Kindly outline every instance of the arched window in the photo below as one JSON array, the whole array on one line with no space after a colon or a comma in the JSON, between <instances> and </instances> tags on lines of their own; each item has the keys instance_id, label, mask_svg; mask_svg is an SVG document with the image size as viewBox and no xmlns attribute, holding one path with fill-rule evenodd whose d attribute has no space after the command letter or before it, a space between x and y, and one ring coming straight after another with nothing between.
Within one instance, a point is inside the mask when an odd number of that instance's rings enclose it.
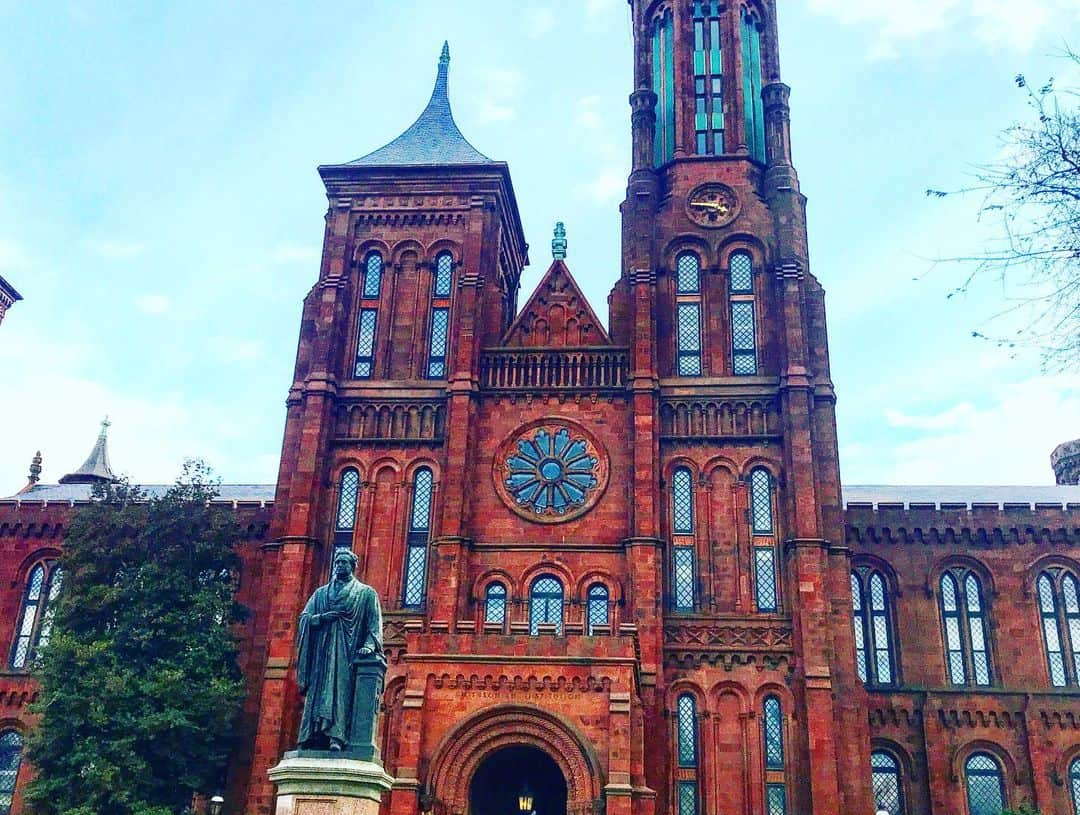
<instances>
[{"instance_id":1,"label":"arched window","mask_svg":"<svg viewBox=\"0 0 1080 815\"><path fill-rule=\"evenodd\" d=\"M383 257L377 252L373 251L366 255L357 331L357 344L354 376L360 379L371 378L374 374L374 360L378 310L381 293L381 282L383 274Z\"/></svg>"},{"instance_id":2,"label":"arched window","mask_svg":"<svg viewBox=\"0 0 1080 815\"><path fill-rule=\"evenodd\" d=\"M692 611L695 607L695 594L696 578L695 574L694 521L693 475L687 467L679 467L672 473L672 531L673 535L672 558L672 605L675 610Z\"/></svg>"},{"instance_id":3,"label":"arched window","mask_svg":"<svg viewBox=\"0 0 1080 815\"><path fill-rule=\"evenodd\" d=\"M0 815L8 815L12 807L22 756L22 741L20 735L15 731L9 730L0 734Z\"/></svg>"},{"instance_id":4,"label":"arched window","mask_svg":"<svg viewBox=\"0 0 1080 815\"><path fill-rule=\"evenodd\" d=\"M1080 759L1076 759L1071 762L1069 770L1069 779L1074 815L1080 815Z\"/></svg>"},{"instance_id":5,"label":"arched window","mask_svg":"<svg viewBox=\"0 0 1080 815\"><path fill-rule=\"evenodd\" d=\"M702 339L701 322L702 306L701 299L700 258L692 252L683 252L676 258L676 310L677 368L679 376L689 377L702 375Z\"/></svg>"},{"instance_id":6,"label":"arched window","mask_svg":"<svg viewBox=\"0 0 1080 815\"><path fill-rule=\"evenodd\" d=\"M694 0L694 60L696 153L700 155L715 155L724 153L723 76L720 0Z\"/></svg>"},{"instance_id":7,"label":"arched window","mask_svg":"<svg viewBox=\"0 0 1080 815\"><path fill-rule=\"evenodd\" d=\"M433 492L433 475L431 470L425 467L417 470L414 478L409 523L403 595L403 605L407 608L420 608L426 599L427 551L430 533Z\"/></svg>"},{"instance_id":8,"label":"arched window","mask_svg":"<svg viewBox=\"0 0 1080 815\"><path fill-rule=\"evenodd\" d=\"M750 152L751 157L760 162L765 162L765 134L762 89L761 36L761 25L745 7L742 11L742 34L741 39L743 74L743 86L745 125L745 140Z\"/></svg>"},{"instance_id":9,"label":"arched window","mask_svg":"<svg viewBox=\"0 0 1080 815\"><path fill-rule=\"evenodd\" d=\"M886 581L880 572L862 569L851 572L851 582L854 636L858 671L861 680L868 685L891 685L896 683L896 664L892 640L892 629L890 617L890 602Z\"/></svg>"},{"instance_id":10,"label":"arched window","mask_svg":"<svg viewBox=\"0 0 1080 815\"><path fill-rule=\"evenodd\" d=\"M985 752L979 752L971 755L965 762L965 783L967 795L967 805L968 815L1000 815L1006 804L1003 773L997 759Z\"/></svg>"},{"instance_id":11,"label":"arched window","mask_svg":"<svg viewBox=\"0 0 1080 815\"><path fill-rule=\"evenodd\" d=\"M338 501L333 541L333 545L335 549L352 547L355 525L359 484L359 472L353 468L348 468L342 472L339 480Z\"/></svg>"},{"instance_id":12,"label":"arched window","mask_svg":"<svg viewBox=\"0 0 1080 815\"><path fill-rule=\"evenodd\" d=\"M978 686L990 686L992 679L988 642L987 612L979 578L970 570L960 567L944 572L940 584L940 596L949 681L954 685L966 685L972 682Z\"/></svg>"},{"instance_id":13,"label":"arched window","mask_svg":"<svg viewBox=\"0 0 1080 815\"><path fill-rule=\"evenodd\" d=\"M506 618L507 593L505 587L502 583L496 582L490 584L487 588L485 598L485 623L495 625L504 625Z\"/></svg>"},{"instance_id":14,"label":"arched window","mask_svg":"<svg viewBox=\"0 0 1080 815\"><path fill-rule=\"evenodd\" d=\"M654 166L659 167L673 159L675 144L675 85L674 62L674 31L673 16L670 9L666 9L654 20L652 35L653 83L652 91L657 95L656 112L656 126L654 150Z\"/></svg>"},{"instance_id":15,"label":"arched window","mask_svg":"<svg viewBox=\"0 0 1080 815\"><path fill-rule=\"evenodd\" d=\"M540 625L545 624L555 625L555 632L561 636L563 625L563 617L564 595L562 584L555 578L551 576L542 576L533 581L530 592L530 633L534 636L538 634Z\"/></svg>"},{"instance_id":16,"label":"arched window","mask_svg":"<svg viewBox=\"0 0 1080 815\"><path fill-rule=\"evenodd\" d=\"M449 252L442 252L436 257L435 272L432 290L432 300L428 363L426 376L430 379L441 379L447 377L447 355L449 323L452 287L453 257Z\"/></svg>"},{"instance_id":17,"label":"arched window","mask_svg":"<svg viewBox=\"0 0 1080 815\"><path fill-rule=\"evenodd\" d=\"M900 764L892 754L884 751L874 751L871 755L872 783L876 809L889 815L905 815L904 799L901 781Z\"/></svg>"},{"instance_id":18,"label":"arched window","mask_svg":"<svg viewBox=\"0 0 1080 815\"><path fill-rule=\"evenodd\" d=\"M765 787L766 809L767 815L786 815L786 781L782 773L786 770L782 707L779 698L775 696L767 696L763 703L762 714L762 725L765 754L766 782Z\"/></svg>"},{"instance_id":19,"label":"arched window","mask_svg":"<svg viewBox=\"0 0 1080 815\"><path fill-rule=\"evenodd\" d=\"M750 509L752 532L754 537L753 556L754 560L753 567L756 606L759 612L774 613L778 610L778 596L776 567L775 528L773 513L773 483L771 474L765 468L758 468L752 471L750 479Z\"/></svg>"},{"instance_id":20,"label":"arched window","mask_svg":"<svg viewBox=\"0 0 1080 815\"><path fill-rule=\"evenodd\" d=\"M746 252L740 251L732 254L729 261L729 291L731 311L732 369L734 376L752 376L758 373L756 325L756 309L754 295L754 267L752 257Z\"/></svg>"},{"instance_id":21,"label":"arched window","mask_svg":"<svg viewBox=\"0 0 1080 815\"><path fill-rule=\"evenodd\" d=\"M11 652L10 665L13 670L23 670L33 661L38 647L48 641L54 609L53 605L59 594L62 583L62 572L55 560L47 560L35 564L28 573L18 625Z\"/></svg>"},{"instance_id":22,"label":"arched window","mask_svg":"<svg viewBox=\"0 0 1080 815\"><path fill-rule=\"evenodd\" d=\"M1073 574L1063 569L1055 567L1042 572L1036 581L1037 593L1050 680L1055 687L1065 687L1071 684L1080 685L1080 594L1078 581Z\"/></svg>"},{"instance_id":23,"label":"arched window","mask_svg":"<svg viewBox=\"0 0 1080 815\"><path fill-rule=\"evenodd\" d=\"M699 764L698 751L698 729L696 705L693 695L683 694L677 699L676 731L679 778L677 786L677 805L678 815L696 815L698 807L698 797L697 769Z\"/></svg>"},{"instance_id":24,"label":"arched window","mask_svg":"<svg viewBox=\"0 0 1080 815\"><path fill-rule=\"evenodd\" d=\"M605 585L597 583L591 586L588 592L586 615L587 634L591 636L595 626L608 626L610 621L609 610L609 592Z\"/></svg>"}]
</instances>

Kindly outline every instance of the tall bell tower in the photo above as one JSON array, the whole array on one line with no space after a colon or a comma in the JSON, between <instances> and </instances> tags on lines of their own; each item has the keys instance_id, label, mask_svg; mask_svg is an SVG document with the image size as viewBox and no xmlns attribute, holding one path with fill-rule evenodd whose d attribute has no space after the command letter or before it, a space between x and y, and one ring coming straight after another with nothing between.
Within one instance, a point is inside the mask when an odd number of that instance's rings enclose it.
<instances>
[{"instance_id":1,"label":"tall bell tower","mask_svg":"<svg viewBox=\"0 0 1080 815\"><path fill-rule=\"evenodd\" d=\"M661 539L667 551L663 670L657 682L679 705L668 712L682 720L682 682L705 688L738 684L747 699L716 710L731 745L765 731L766 763L747 762L720 786L744 784L724 800L708 802L708 784L742 759L716 754L713 768L691 771L674 760L665 779L651 780L675 812L872 812L865 771L869 761L865 701L856 675L849 625L829 598L843 597L851 560L844 541L832 381L830 377L823 288L810 272L804 199L792 161L788 87L780 81L776 0L631 0L634 38L634 88L630 97L633 155L623 215L622 271L610 297L612 341L630 347L636 489L634 535ZM694 640L682 630L704 625L722 631L790 630L793 656L789 664L765 658L755 675L730 666L714 675L708 659L671 645ZM762 695L775 700L776 722L791 722L789 752L780 758L768 754L770 711L760 708ZM772 682L783 682L792 695L767 696ZM640 498L659 482L656 501Z\"/></svg>"}]
</instances>

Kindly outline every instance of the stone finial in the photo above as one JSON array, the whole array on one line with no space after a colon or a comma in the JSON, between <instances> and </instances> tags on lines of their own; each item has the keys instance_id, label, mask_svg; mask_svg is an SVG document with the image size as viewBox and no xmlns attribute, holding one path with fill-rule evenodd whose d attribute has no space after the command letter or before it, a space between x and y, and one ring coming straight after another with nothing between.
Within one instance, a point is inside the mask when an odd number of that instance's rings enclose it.
<instances>
[{"instance_id":1,"label":"stone finial","mask_svg":"<svg viewBox=\"0 0 1080 815\"><path fill-rule=\"evenodd\" d=\"M1057 484L1062 485L1080 485L1080 438L1060 445L1051 453L1051 464L1056 476Z\"/></svg>"},{"instance_id":2,"label":"stone finial","mask_svg":"<svg viewBox=\"0 0 1080 815\"><path fill-rule=\"evenodd\" d=\"M448 41L444 41L444 43L440 58L440 66L448 66L450 62L450 51Z\"/></svg>"},{"instance_id":3,"label":"stone finial","mask_svg":"<svg viewBox=\"0 0 1080 815\"><path fill-rule=\"evenodd\" d=\"M31 485L36 484L40 481L40 477L42 472L42 455L40 450L38 450L33 457L29 470L29 475L28 480Z\"/></svg>"},{"instance_id":4,"label":"stone finial","mask_svg":"<svg viewBox=\"0 0 1080 815\"><path fill-rule=\"evenodd\" d=\"M564 260L567 256L568 242L566 238L566 231L564 222L557 222L554 231L554 237L552 241L552 252L554 260Z\"/></svg>"}]
</instances>

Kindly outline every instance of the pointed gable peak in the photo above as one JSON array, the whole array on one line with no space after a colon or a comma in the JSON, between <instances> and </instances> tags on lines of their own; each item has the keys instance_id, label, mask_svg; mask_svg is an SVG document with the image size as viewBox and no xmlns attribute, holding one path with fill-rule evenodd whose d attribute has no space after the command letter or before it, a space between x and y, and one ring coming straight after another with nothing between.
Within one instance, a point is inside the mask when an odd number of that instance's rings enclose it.
<instances>
[{"instance_id":1,"label":"pointed gable peak","mask_svg":"<svg viewBox=\"0 0 1080 815\"><path fill-rule=\"evenodd\" d=\"M97 440L88 458L79 469L60 478L60 484L89 484L116 481L117 479L110 466L107 447L107 431L110 423L107 417L101 422L101 430Z\"/></svg>"},{"instance_id":2,"label":"pointed gable peak","mask_svg":"<svg viewBox=\"0 0 1080 815\"><path fill-rule=\"evenodd\" d=\"M396 166L480 165L496 163L475 149L464 137L455 122L448 95L448 78L450 59L449 43L445 41L440 56L435 86L430 101L413 125L393 141L372 153L349 162L347 166L391 167Z\"/></svg>"},{"instance_id":3,"label":"pointed gable peak","mask_svg":"<svg viewBox=\"0 0 1080 815\"><path fill-rule=\"evenodd\" d=\"M561 246L562 251L555 250L555 259L528 301L504 335L503 346L510 347L549 348L611 346L611 341L604 327L588 302L563 259L566 243Z\"/></svg>"}]
</instances>

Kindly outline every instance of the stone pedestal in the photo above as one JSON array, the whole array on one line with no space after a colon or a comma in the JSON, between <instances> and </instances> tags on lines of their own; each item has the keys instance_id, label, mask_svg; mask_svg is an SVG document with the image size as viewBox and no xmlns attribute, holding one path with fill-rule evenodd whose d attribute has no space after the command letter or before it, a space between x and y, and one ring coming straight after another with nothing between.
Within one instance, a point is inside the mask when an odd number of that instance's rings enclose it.
<instances>
[{"instance_id":1,"label":"stone pedestal","mask_svg":"<svg viewBox=\"0 0 1080 815\"><path fill-rule=\"evenodd\" d=\"M281 762L269 771L270 780L277 786L275 815L378 815L382 795L390 790L393 780L379 764L354 758L337 757L329 753L315 757L308 751L287 753Z\"/></svg>"}]
</instances>

